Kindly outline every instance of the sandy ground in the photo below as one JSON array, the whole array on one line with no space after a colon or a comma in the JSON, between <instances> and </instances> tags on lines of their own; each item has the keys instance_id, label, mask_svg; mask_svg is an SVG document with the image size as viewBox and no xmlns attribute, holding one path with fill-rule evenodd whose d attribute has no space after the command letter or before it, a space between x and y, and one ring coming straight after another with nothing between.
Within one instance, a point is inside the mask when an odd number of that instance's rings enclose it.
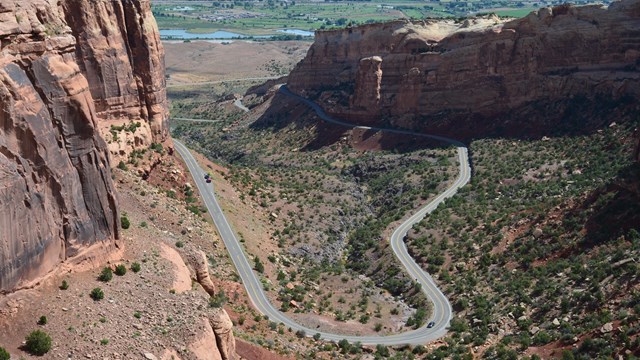
<instances>
[{"instance_id":1,"label":"sandy ground","mask_svg":"<svg viewBox=\"0 0 640 360\"><path fill-rule=\"evenodd\" d=\"M257 77L275 76L288 74L289 70L304 57L311 42L299 41L275 42L276 41L262 42L234 41L228 44L215 43L204 41L193 41L188 43L164 42L166 70L168 78L167 85L172 86L200 82Z\"/></svg>"}]
</instances>

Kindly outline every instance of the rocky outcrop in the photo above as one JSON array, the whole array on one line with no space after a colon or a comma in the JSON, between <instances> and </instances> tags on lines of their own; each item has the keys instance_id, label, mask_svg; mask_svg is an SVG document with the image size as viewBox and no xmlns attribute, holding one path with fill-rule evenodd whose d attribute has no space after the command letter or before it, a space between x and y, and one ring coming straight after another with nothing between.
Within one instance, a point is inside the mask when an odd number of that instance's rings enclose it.
<instances>
[{"instance_id":1,"label":"rocky outcrop","mask_svg":"<svg viewBox=\"0 0 640 360\"><path fill-rule=\"evenodd\" d=\"M168 137L168 113L165 84L164 54L156 24L150 9L150 0L109 1L64 0L62 6L66 21L77 40L76 51L78 62L89 83L95 106L101 132L108 142L112 155L117 158L127 155L133 149L139 147L147 147L153 142L161 142ZM139 127L131 126L140 123Z\"/></svg>"},{"instance_id":2,"label":"rocky outcrop","mask_svg":"<svg viewBox=\"0 0 640 360\"><path fill-rule=\"evenodd\" d=\"M400 21L343 29L317 32L315 41L304 60L299 63L289 76L289 88L298 94L315 99L331 114L363 123L385 124L447 134L459 138L463 138L493 134L499 131L535 135L538 129L554 129L572 115L580 128L586 121L578 119L580 109L605 112L622 104L638 111L635 99L640 96L640 0L624 0L610 4L608 8L598 5L580 7L562 6L541 9L524 18L504 23L494 17L466 20L462 22L451 20L410 22ZM373 57L379 57L380 77L372 61Z\"/></svg>"},{"instance_id":3,"label":"rocky outcrop","mask_svg":"<svg viewBox=\"0 0 640 360\"><path fill-rule=\"evenodd\" d=\"M350 108L356 111L369 111L366 109L379 109L382 74L381 66L382 60L379 56L365 57L359 61L356 76L354 94L351 98Z\"/></svg>"},{"instance_id":4,"label":"rocky outcrop","mask_svg":"<svg viewBox=\"0 0 640 360\"><path fill-rule=\"evenodd\" d=\"M145 146L154 141L160 141L167 136L166 112L162 52L148 1L7 0L0 3L0 198L0 291L11 291L48 272L62 261L77 254L94 243L106 251L119 236L119 217L116 197L111 178L108 147L99 130L110 136L110 124L140 123L132 140L116 150L125 154L136 146Z\"/></svg>"},{"instance_id":5,"label":"rocky outcrop","mask_svg":"<svg viewBox=\"0 0 640 360\"><path fill-rule=\"evenodd\" d=\"M233 324L227 312L221 308L212 308L209 317L200 341L193 345L194 351L197 352L203 348L209 349L209 353L214 353L213 357L225 360L235 360L240 358L236 352L236 344L232 329L233 329ZM189 264L193 267L196 279L195 279L212 298L216 294L216 290L209 273L207 259L205 253L200 250L192 250L188 252L187 257ZM211 351L213 346L216 351ZM211 333L214 336L207 335Z\"/></svg>"}]
</instances>

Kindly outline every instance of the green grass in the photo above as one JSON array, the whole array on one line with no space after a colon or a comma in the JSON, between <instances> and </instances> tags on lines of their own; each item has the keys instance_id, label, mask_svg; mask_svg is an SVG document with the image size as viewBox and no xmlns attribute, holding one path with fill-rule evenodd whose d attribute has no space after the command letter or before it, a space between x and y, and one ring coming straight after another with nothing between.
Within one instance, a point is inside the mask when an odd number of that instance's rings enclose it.
<instances>
[{"instance_id":1,"label":"green grass","mask_svg":"<svg viewBox=\"0 0 640 360\"><path fill-rule=\"evenodd\" d=\"M505 17L510 17L519 18L527 16L531 11L537 10L537 8L525 8L523 9L501 10L494 11L497 15Z\"/></svg>"}]
</instances>

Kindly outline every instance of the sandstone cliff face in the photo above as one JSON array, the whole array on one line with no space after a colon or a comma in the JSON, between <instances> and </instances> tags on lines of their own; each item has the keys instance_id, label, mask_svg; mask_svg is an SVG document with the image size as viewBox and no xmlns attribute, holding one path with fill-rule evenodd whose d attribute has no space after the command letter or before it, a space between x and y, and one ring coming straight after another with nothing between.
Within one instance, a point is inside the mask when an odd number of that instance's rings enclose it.
<instances>
[{"instance_id":1,"label":"sandstone cliff face","mask_svg":"<svg viewBox=\"0 0 640 360\"><path fill-rule=\"evenodd\" d=\"M461 138L492 133L498 127L507 127L513 132L530 133L536 127L544 127L565 116L567 99L591 102L598 100L629 103L640 96L640 0L626 0L612 4L608 9L598 6L574 7L562 6L551 9L542 9L522 19L504 23L494 18L467 20L462 23L447 21L406 22L400 21L317 33L315 42L304 59L289 76L289 88L297 93L317 99L327 111L337 116L361 122L380 123L438 132ZM368 59L374 56L381 58L379 69Z\"/></svg>"},{"instance_id":2,"label":"sandstone cliff face","mask_svg":"<svg viewBox=\"0 0 640 360\"><path fill-rule=\"evenodd\" d=\"M77 254L93 244L108 249L119 236L119 217L116 197L111 179L108 148L100 133L99 128L107 129L111 123L141 122L136 139L117 150L129 151L133 148L164 139L167 133L162 51L147 1L125 1L35 0L29 1L5 0L0 3L0 207L0 291L11 291L48 272L60 262Z\"/></svg>"}]
</instances>

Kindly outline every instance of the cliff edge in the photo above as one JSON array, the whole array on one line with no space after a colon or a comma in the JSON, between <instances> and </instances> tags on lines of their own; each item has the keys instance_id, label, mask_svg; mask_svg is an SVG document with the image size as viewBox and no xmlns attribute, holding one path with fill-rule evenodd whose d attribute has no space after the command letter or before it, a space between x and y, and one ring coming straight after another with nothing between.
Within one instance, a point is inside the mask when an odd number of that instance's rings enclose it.
<instances>
[{"instance_id":1,"label":"cliff edge","mask_svg":"<svg viewBox=\"0 0 640 360\"><path fill-rule=\"evenodd\" d=\"M317 32L315 41L307 55L290 74L288 86L292 91L315 100L327 111L335 116L363 123L409 128L443 134L462 139L491 135L540 136L556 132L600 126L603 118L611 118L624 107L630 113L638 110L634 100L640 96L640 0L624 0L612 3L608 8L598 5L575 7L567 5L541 9L521 19L505 22L491 16L461 21L449 20L399 21L335 30Z\"/></svg>"},{"instance_id":2,"label":"cliff edge","mask_svg":"<svg viewBox=\"0 0 640 360\"><path fill-rule=\"evenodd\" d=\"M53 269L56 265L94 245L108 252L120 235L118 206L110 170L110 149L114 158L125 156L136 148L162 141L168 137L167 112L164 78L163 52L149 2L144 0L128 1L38 0L28 1L8 0L0 3L0 150L0 292L10 291L25 285ZM132 130L116 142L113 138L113 125L127 124Z\"/></svg>"}]
</instances>

